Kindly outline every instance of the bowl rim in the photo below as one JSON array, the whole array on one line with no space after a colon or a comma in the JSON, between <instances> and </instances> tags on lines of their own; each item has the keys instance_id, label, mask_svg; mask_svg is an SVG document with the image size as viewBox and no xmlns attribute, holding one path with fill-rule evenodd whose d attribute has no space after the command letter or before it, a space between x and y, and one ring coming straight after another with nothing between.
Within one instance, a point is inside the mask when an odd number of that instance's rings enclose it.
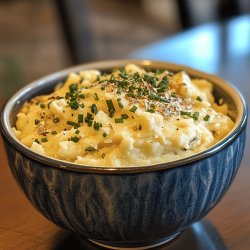
<instances>
[{"instance_id":1,"label":"bowl rim","mask_svg":"<svg viewBox=\"0 0 250 250\"><path fill-rule=\"evenodd\" d=\"M238 89L230 84L225 80L217 76L200 71L187 66L162 61L148 60L143 59L135 60L126 59L124 60L111 60L88 63L75 66L48 75L30 83L19 90L6 102L1 111L0 122L0 130L5 138L14 148L22 153L27 157L44 164L48 166L70 171L101 174L121 174L142 173L170 169L187 165L208 157L218 152L235 140L246 125L248 112L246 103L242 95ZM54 81L62 77L66 78L69 73L74 72L78 72L82 70L91 69L105 70L121 67L130 63L131 63L144 67L149 66L153 68L166 68L173 71L184 70L192 77L192 76L209 80L212 84L222 87L226 94L230 96L234 102L238 113L234 128L229 134L220 141L209 148L199 153L186 158L180 159L175 161L143 166L112 167L92 166L82 165L52 158L38 154L23 144L17 139L12 131L9 120L9 115L15 104L20 103L19 98L27 93L40 86L49 82Z\"/></svg>"}]
</instances>

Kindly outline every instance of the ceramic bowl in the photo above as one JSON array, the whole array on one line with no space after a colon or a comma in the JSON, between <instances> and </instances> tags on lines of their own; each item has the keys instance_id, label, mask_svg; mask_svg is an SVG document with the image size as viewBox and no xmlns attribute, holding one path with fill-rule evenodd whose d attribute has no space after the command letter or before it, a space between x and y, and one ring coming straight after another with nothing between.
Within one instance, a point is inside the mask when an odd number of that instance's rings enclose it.
<instances>
[{"instance_id":1,"label":"ceramic bowl","mask_svg":"<svg viewBox=\"0 0 250 250\"><path fill-rule=\"evenodd\" d=\"M120 249L122 247L147 247L159 245L173 238L188 226L204 217L221 199L228 189L234 178L239 167L244 152L247 112L245 101L239 91L220 78L183 66L160 62L143 60L137 61L120 60L93 63L77 66L45 77L26 86L18 92L6 103L1 113L1 131L9 162L10 169L18 184L29 200L44 216L60 227L72 232L80 238L88 239L98 244ZM57 83L64 80L69 73L92 68L107 71L115 67L120 67L132 62L141 66L149 66L153 68L166 68L173 71L184 69L192 76L207 79L213 83L215 98L224 98L230 107L235 125L232 131L221 141L205 151L188 158L168 163L139 167L108 168L84 166L53 159L37 154L19 142L15 137L11 129L15 124L17 112L22 104L34 96L51 92Z\"/></svg>"}]
</instances>

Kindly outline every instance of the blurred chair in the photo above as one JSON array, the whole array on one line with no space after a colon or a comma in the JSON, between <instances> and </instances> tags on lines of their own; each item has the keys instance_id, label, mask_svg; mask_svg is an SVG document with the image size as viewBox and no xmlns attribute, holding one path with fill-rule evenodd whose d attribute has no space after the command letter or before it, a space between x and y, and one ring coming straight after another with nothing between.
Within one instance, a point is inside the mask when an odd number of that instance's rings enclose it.
<instances>
[{"instance_id":1,"label":"blurred chair","mask_svg":"<svg viewBox=\"0 0 250 250\"><path fill-rule=\"evenodd\" d=\"M136 49L147 44L179 31L178 16L175 15L176 11L171 9L175 7L174 0L155 0L152 6L152 0L105 0L55 0L67 44L74 64L88 61L119 58L126 57Z\"/></svg>"},{"instance_id":2,"label":"blurred chair","mask_svg":"<svg viewBox=\"0 0 250 250\"><path fill-rule=\"evenodd\" d=\"M198 24L215 20L224 20L228 18L242 14L244 11L244 3L250 0L211 0L207 1L193 0L176 0L180 16L180 20L182 28L185 29L190 28Z\"/></svg>"},{"instance_id":3,"label":"blurred chair","mask_svg":"<svg viewBox=\"0 0 250 250\"><path fill-rule=\"evenodd\" d=\"M100 0L55 0L59 12L62 25L72 60L73 64L90 61L126 57L134 50L151 43L180 31L201 23L216 20L222 20L242 13L241 2L250 0L212 0L208 1L192 0L129 0L125 1L121 0L108 0L104 1ZM154 10L154 15L151 15Z\"/></svg>"}]
</instances>

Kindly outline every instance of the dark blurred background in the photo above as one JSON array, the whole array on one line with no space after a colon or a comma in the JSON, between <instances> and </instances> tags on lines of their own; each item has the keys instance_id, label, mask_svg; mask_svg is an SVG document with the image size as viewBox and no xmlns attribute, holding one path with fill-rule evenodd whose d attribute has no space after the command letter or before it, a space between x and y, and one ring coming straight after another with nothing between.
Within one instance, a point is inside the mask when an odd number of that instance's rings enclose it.
<instances>
[{"instance_id":1,"label":"dark blurred background","mask_svg":"<svg viewBox=\"0 0 250 250\"><path fill-rule=\"evenodd\" d=\"M209 0L205 1L195 0L68 0L0 0L0 99L5 99L22 85L30 82L40 77L71 65L91 61L119 58L128 58L136 51L144 46L175 35L200 24L213 21L224 20L231 17L245 14L250 12L250 0Z\"/></svg>"}]
</instances>

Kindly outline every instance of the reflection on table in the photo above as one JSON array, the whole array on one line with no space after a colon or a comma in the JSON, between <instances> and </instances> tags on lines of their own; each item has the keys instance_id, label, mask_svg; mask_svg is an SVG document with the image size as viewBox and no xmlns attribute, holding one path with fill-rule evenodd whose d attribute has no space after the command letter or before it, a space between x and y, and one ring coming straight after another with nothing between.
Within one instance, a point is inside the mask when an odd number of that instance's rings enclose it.
<instances>
[{"instance_id":1,"label":"reflection on table","mask_svg":"<svg viewBox=\"0 0 250 250\"><path fill-rule=\"evenodd\" d=\"M183 249L188 250L209 250L218 249L218 245L220 250L226 250L227 248L223 240L220 235L217 231L215 227L207 220L202 220L196 223L189 227L185 230L173 241L159 247L153 248L156 250L179 250ZM104 249L91 243L86 240L81 239L80 241L72 235L68 234L65 238L60 244L50 250L66 250L70 249L79 250L87 249L92 250Z\"/></svg>"},{"instance_id":2,"label":"reflection on table","mask_svg":"<svg viewBox=\"0 0 250 250\"><path fill-rule=\"evenodd\" d=\"M153 44L134 52L130 57L137 58L150 59L168 61L180 64L184 64L207 72L217 74L233 83L243 91L250 95L250 89L247 84L249 80L250 74L249 70L250 66L250 15L239 17L223 23L213 23L199 26L175 36L166 39Z\"/></svg>"}]
</instances>

